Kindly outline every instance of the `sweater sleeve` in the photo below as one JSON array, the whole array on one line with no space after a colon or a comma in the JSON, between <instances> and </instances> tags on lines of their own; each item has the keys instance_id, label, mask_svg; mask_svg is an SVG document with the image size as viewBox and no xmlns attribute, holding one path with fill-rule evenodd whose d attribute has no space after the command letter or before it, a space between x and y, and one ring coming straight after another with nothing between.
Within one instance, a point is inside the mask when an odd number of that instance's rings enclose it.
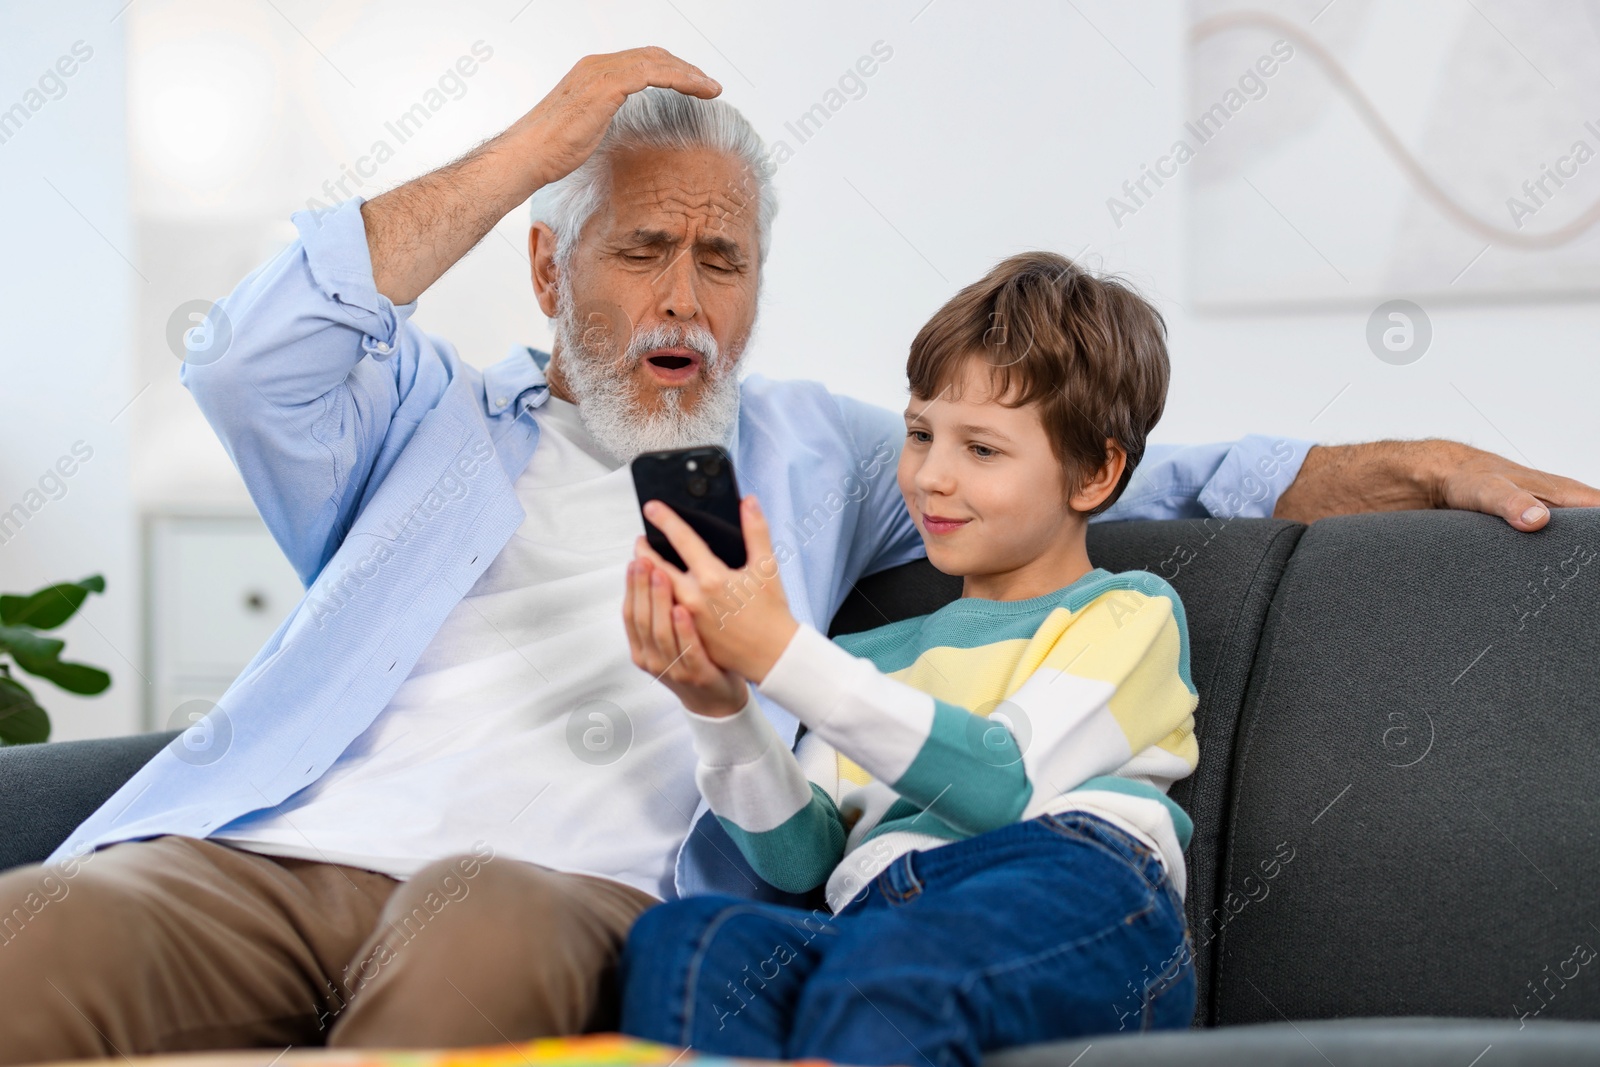
<instances>
[{"instance_id":1,"label":"sweater sleeve","mask_svg":"<svg viewBox=\"0 0 1600 1067\"><path fill-rule=\"evenodd\" d=\"M1198 698L1180 671L1180 627L1169 598L1116 590L1096 599L1068 621L1064 612L1048 623L1059 631L1039 645L1042 655L1018 690L984 716L944 701L880 673L869 660L857 658L803 625L759 686L834 747L903 796L962 832L977 834L1039 813L1061 794L1124 768L1147 784L1165 783L1189 773L1199 758L1192 734L1192 713Z\"/></svg>"},{"instance_id":2,"label":"sweater sleeve","mask_svg":"<svg viewBox=\"0 0 1600 1067\"><path fill-rule=\"evenodd\" d=\"M696 781L708 805L759 876L779 889L799 894L824 883L843 857L846 836L839 810L827 790L808 780L796 756L783 742L752 698L732 717L708 717L685 711L698 757Z\"/></svg>"}]
</instances>

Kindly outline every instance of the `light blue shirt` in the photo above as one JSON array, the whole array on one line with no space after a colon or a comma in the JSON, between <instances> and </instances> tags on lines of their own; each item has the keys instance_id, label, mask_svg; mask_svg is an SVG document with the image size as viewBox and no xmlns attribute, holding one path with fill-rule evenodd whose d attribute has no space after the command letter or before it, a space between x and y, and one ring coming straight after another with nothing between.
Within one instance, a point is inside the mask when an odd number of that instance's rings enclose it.
<instances>
[{"instance_id":1,"label":"light blue shirt","mask_svg":"<svg viewBox=\"0 0 1600 1067\"><path fill-rule=\"evenodd\" d=\"M417 305L396 306L375 289L359 199L330 212L294 215L301 239L247 277L220 305L232 324L232 346L213 363L186 362L180 376L230 454L267 526L308 588L304 597L220 699L209 724L220 759L197 758L180 738L156 755L58 848L51 861L118 841L173 834L202 838L252 812L275 806L318 779L382 711L451 610L500 551L525 516L513 486L539 442L533 411L547 400L546 355L523 347L482 372L409 320ZM795 618L823 630L857 579L925 554L896 487L895 466L904 431L900 414L828 392L816 382L770 380L754 374L742 383L732 450L743 490L759 495L773 532L781 577ZM1201 446L1151 445L1122 499L1096 520L1268 516L1314 442L1253 436L1235 442ZM770 896L702 805L676 863L676 889ZM780 706L762 703L781 735L793 743L797 722Z\"/></svg>"}]
</instances>

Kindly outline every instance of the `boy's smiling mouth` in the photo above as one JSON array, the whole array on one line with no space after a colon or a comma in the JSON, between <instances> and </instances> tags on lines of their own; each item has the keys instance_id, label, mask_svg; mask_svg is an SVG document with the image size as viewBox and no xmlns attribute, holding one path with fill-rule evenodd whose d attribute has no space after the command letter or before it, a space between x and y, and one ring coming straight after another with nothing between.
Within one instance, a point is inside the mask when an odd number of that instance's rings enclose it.
<instances>
[{"instance_id":1,"label":"boy's smiling mouth","mask_svg":"<svg viewBox=\"0 0 1600 1067\"><path fill-rule=\"evenodd\" d=\"M965 526L971 520L967 519L957 519L923 513L922 517L924 529L931 534L944 534L953 532Z\"/></svg>"}]
</instances>

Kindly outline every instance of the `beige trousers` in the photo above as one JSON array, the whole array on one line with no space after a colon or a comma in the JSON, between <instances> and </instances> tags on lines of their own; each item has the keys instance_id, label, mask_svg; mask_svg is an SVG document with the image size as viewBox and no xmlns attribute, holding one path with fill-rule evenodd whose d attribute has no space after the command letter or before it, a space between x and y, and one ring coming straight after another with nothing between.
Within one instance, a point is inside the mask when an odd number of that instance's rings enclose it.
<instances>
[{"instance_id":1,"label":"beige trousers","mask_svg":"<svg viewBox=\"0 0 1600 1067\"><path fill-rule=\"evenodd\" d=\"M171 836L111 846L59 867L25 866L0 875L0 1064L214 1048L304 1045L415 1047L465 1046L616 1027L615 967L627 930L654 897L606 879L563 873L481 852L436 861L406 881L343 865L269 857L210 841Z\"/></svg>"}]
</instances>

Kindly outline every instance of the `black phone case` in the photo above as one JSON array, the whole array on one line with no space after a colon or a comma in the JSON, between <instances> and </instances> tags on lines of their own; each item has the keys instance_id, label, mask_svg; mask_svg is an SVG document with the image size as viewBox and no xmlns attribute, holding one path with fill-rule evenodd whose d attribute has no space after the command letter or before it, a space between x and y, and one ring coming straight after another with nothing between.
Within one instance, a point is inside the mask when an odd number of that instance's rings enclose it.
<instances>
[{"instance_id":1,"label":"black phone case","mask_svg":"<svg viewBox=\"0 0 1600 1067\"><path fill-rule=\"evenodd\" d=\"M723 449L714 445L641 454L632 461L631 468L640 507L652 498L671 506L701 537L716 556L731 568L742 568L747 560L739 509L740 496L731 459ZM662 532L646 519L644 523L648 543L665 559L684 570L686 565Z\"/></svg>"}]
</instances>

